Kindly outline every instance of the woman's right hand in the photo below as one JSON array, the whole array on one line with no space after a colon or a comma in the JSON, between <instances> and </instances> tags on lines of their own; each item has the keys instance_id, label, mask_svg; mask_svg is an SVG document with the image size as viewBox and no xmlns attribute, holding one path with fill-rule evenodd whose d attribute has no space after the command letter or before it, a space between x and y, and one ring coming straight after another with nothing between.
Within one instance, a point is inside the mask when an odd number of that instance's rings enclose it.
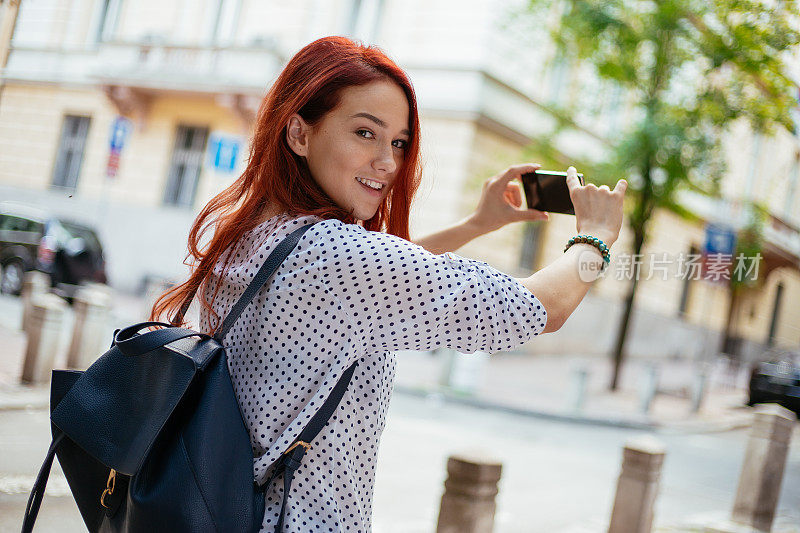
<instances>
[{"instance_id":1,"label":"woman's right hand","mask_svg":"<svg viewBox=\"0 0 800 533\"><path fill-rule=\"evenodd\" d=\"M571 199L575 209L576 221L576 228L578 233L598 237L610 247L618 238L622 223L623 211L623 200L628 185L626 180L620 178L612 192L606 184L599 187L591 183L584 185L580 184L575 167L568 167L566 179Z\"/></svg>"}]
</instances>

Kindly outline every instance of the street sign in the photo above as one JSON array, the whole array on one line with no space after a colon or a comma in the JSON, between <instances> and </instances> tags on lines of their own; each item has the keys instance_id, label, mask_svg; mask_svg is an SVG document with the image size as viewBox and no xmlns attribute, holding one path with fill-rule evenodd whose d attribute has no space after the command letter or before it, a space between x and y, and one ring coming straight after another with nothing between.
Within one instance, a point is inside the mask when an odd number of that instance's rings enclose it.
<instances>
[{"instance_id":1,"label":"street sign","mask_svg":"<svg viewBox=\"0 0 800 533\"><path fill-rule=\"evenodd\" d=\"M106 171L106 178L115 178L119 168L119 152L115 151L111 151L107 162Z\"/></svg>"},{"instance_id":2,"label":"street sign","mask_svg":"<svg viewBox=\"0 0 800 533\"><path fill-rule=\"evenodd\" d=\"M706 225L705 234L705 242L703 248L702 275L704 280L724 284L729 283L731 268L734 258L736 239L735 229L727 225L716 223L711 223Z\"/></svg>"},{"instance_id":3,"label":"street sign","mask_svg":"<svg viewBox=\"0 0 800 533\"><path fill-rule=\"evenodd\" d=\"M731 255L735 252L736 234L735 230L731 227L720 224L708 224L706 227L705 236L704 253L709 254L724 254Z\"/></svg>"},{"instance_id":4,"label":"street sign","mask_svg":"<svg viewBox=\"0 0 800 533\"><path fill-rule=\"evenodd\" d=\"M112 124L109 140L109 146L111 151L121 152L132 129L132 125L130 120L122 116L117 116Z\"/></svg>"},{"instance_id":5,"label":"street sign","mask_svg":"<svg viewBox=\"0 0 800 533\"><path fill-rule=\"evenodd\" d=\"M106 177L110 179L115 178L118 172L120 156L122 150L126 143L132 129L132 124L130 120L122 116L117 116L112 123L110 130L109 141L109 155L106 167Z\"/></svg>"},{"instance_id":6,"label":"street sign","mask_svg":"<svg viewBox=\"0 0 800 533\"><path fill-rule=\"evenodd\" d=\"M212 133L209 145L209 162L217 172L230 173L235 170L237 158L241 148L241 141L238 137L221 133Z\"/></svg>"}]
</instances>

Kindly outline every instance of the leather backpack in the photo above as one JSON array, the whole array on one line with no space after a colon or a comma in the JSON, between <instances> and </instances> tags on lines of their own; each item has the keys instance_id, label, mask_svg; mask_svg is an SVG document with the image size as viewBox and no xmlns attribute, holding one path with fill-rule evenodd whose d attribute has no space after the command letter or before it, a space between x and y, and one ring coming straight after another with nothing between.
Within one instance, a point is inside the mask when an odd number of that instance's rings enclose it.
<instances>
[{"instance_id":1,"label":"leather backpack","mask_svg":"<svg viewBox=\"0 0 800 533\"><path fill-rule=\"evenodd\" d=\"M31 532L39 510L54 457L57 457L89 532L258 532L265 513L265 492L278 476L284 476L283 501L275 532L281 531L293 476L310 444L335 411L352 377L356 362L344 372L328 398L291 446L274 464L272 475L262 487L254 482L252 445L231 383L223 339L231 326L311 226L307 225L292 232L275 248L213 336L159 322L143 322L115 331L112 347L85 371L53 370L50 403L53 440L30 495L22 528L23 533ZM157 325L162 328L142 332Z\"/></svg>"}]
</instances>

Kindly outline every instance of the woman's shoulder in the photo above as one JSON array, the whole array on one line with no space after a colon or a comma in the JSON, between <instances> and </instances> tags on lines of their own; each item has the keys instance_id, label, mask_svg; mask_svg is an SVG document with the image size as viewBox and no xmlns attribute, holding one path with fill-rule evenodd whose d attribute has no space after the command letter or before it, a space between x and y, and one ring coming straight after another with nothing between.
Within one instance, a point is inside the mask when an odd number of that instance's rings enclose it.
<instances>
[{"instance_id":1,"label":"woman's shoulder","mask_svg":"<svg viewBox=\"0 0 800 533\"><path fill-rule=\"evenodd\" d=\"M311 241L320 246L345 243L357 247L371 244L377 246L389 245L393 243L404 244L411 244L410 242L393 235L383 232L366 230L362 225L351 223L346 223L338 219L311 219L303 222L315 225L309 232Z\"/></svg>"}]
</instances>

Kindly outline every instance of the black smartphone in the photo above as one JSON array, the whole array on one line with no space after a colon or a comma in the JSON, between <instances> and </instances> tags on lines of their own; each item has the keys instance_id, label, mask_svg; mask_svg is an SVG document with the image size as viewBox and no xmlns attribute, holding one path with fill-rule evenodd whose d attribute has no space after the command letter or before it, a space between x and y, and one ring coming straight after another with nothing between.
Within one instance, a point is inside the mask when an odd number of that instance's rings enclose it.
<instances>
[{"instance_id":1,"label":"black smartphone","mask_svg":"<svg viewBox=\"0 0 800 533\"><path fill-rule=\"evenodd\" d=\"M534 172L523 174L521 178L528 208L548 212L570 214L575 215L574 209L566 182L567 172L538 170ZM584 185L583 174L577 173L580 184Z\"/></svg>"}]
</instances>

